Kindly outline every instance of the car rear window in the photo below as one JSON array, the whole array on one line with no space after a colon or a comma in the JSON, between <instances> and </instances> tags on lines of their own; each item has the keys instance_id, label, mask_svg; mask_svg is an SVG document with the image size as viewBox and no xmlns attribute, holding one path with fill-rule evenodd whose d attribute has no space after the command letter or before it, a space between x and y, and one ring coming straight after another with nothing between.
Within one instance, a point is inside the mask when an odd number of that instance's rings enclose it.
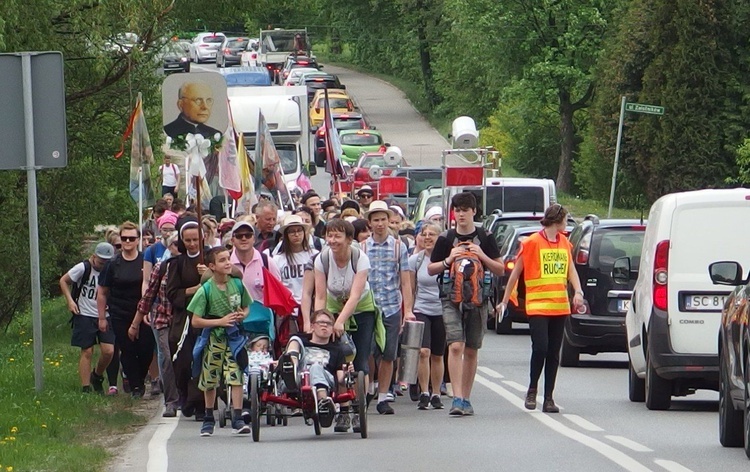
<instances>
[{"instance_id":1,"label":"car rear window","mask_svg":"<svg viewBox=\"0 0 750 472\"><path fill-rule=\"evenodd\" d=\"M334 118L334 123L337 130L354 129L363 129L364 127L361 119L341 118Z\"/></svg>"},{"instance_id":2,"label":"car rear window","mask_svg":"<svg viewBox=\"0 0 750 472\"><path fill-rule=\"evenodd\" d=\"M609 229L607 228L599 228L594 234L592 245L590 262L592 266L603 268L611 268L615 260L622 257L629 257L631 261L631 269L636 270L639 266L640 259L645 231L636 229L616 228Z\"/></svg>"},{"instance_id":3,"label":"car rear window","mask_svg":"<svg viewBox=\"0 0 750 472\"><path fill-rule=\"evenodd\" d=\"M222 43L225 38L224 36L206 36L202 39L204 43Z\"/></svg>"},{"instance_id":4,"label":"car rear window","mask_svg":"<svg viewBox=\"0 0 750 472\"><path fill-rule=\"evenodd\" d=\"M378 135L367 133L362 134L356 133L351 133L349 134L344 134L340 136L340 140L343 145L365 146L369 146L382 144L382 138Z\"/></svg>"},{"instance_id":5,"label":"car rear window","mask_svg":"<svg viewBox=\"0 0 750 472\"><path fill-rule=\"evenodd\" d=\"M227 47L230 48L245 48L249 41L247 40L231 40L227 42Z\"/></svg>"},{"instance_id":6,"label":"car rear window","mask_svg":"<svg viewBox=\"0 0 750 472\"><path fill-rule=\"evenodd\" d=\"M265 71L255 72L230 73L225 75L227 86L268 86L272 85L268 74Z\"/></svg>"}]
</instances>

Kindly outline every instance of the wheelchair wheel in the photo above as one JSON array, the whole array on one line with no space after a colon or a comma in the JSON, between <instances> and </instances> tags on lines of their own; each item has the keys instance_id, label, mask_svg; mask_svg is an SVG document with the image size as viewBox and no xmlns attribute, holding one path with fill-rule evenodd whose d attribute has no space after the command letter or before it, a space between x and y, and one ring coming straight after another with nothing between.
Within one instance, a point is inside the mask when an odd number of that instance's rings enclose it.
<instances>
[{"instance_id":1,"label":"wheelchair wheel","mask_svg":"<svg viewBox=\"0 0 750 472\"><path fill-rule=\"evenodd\" d=\"M260 438L260 379L258 373L252 373L250 379L251 416L252 437L254 442L258 442Z\"/></svg>"},{"instance_id":2,"label":"wheelchair wheel","mask_svg":"<svg viewBox=\"0 0 750 472\"><path fill-rule=\"evenodd\" d=\"M226 419L227 405L223 400L219 398L217 404L218 408L217 409L219 428L224 428L227 422Z\"/></svg>"},{"instance_id":3,"label":"wheelchair wheel","mask_svg":"<svg viewBox=\"0 0 750 472\"><path fill-rule=\"evenodd\" d=\"M357 375L357 381L356 394L360 424L360 430L361 438L368 438L367 406L365 382L365 374L361 370Z\"/></svg>"}]
</instances>

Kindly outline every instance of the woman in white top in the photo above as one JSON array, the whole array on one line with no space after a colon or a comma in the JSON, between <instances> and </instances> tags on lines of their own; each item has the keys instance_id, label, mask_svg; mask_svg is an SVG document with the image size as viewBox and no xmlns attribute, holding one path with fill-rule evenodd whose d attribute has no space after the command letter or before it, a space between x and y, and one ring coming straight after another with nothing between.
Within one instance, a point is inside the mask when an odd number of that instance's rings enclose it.
<instances>
[{"instance_id":1,"label":"woman in white top","mask_svg":"<svg viewBox=\"0 0 750 472\"><path fill-rule=\"evenodd\" d=\"M430 276L427 270L430 260L431 254L441 230L437 224L428 221L423 224L417 237L419 246L425 248L409 258L410 274L414 274L412 281L415 296L412 310L418 321L424 322L425 326L419 360L418 373L418 380L420 391L418 406L419 410L427 410L430 405L434 409L442 409L443 405L440 399L440 387L444 373L444 365L443 358L446 346L446 333L442 315L439 284L436 276ZM430 380L433 388L432 395L430 395L429 386Z\"/></svg>"},{"instance_id":2,"label":"woman in white top","mask_svg":"<svg viewBox=\"0 0 750 472\"><path fill-rule=\"evenodd\" d=\"M309 263L318 251L311 247L307 235L308 227L298 215L290 215L285 217L280 228L281 240L271 255L281 274L281 281L291 292L298 304L301 304L304 272L304 266Z\"/></svg>"}]
</instances>

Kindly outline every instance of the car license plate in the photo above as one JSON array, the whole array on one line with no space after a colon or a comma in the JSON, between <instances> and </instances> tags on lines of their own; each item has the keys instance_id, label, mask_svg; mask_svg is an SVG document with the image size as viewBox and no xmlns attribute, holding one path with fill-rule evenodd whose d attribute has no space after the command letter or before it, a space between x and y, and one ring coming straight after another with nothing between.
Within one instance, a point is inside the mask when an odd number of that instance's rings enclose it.
<instances>
[{"instance_id":1,"label":"car license plate","mask_svg":"<svg viewBox=\"0 0 750 472\"><path fill-rule=\"evenodd\" d=\"M708 295L703 294L699 295L684 295L684 305L686 311L720 311L723 307L728 295L720 295L714 294Z\"/></svg>"},{"instance_id":2,"label":"car license plate","mask_svg":"<svg viewBox=\"0 0 750 472\"><path fill-rule=\"evenodd\" d=\"M618 300L618 311L622 313L626 313L628 310L630 306L631 300Z\"/></svg>"}]
</instances>

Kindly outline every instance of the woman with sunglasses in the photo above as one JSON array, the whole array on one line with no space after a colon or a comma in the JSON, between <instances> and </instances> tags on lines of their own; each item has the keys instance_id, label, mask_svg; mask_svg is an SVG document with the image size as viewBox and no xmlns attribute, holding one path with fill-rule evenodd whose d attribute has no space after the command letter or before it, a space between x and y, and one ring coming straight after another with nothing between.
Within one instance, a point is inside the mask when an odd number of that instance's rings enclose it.
<instances>
[{"instance_id":1,"label":"woman with sunglasses","mask_svg":"<svg viewBox=\"0 0 750 472\"><path fill-rule=\"evenodd\" d=\"M323 248L325 241L314 234L314 228L313 224L314 218L314 211L309 207L302 205L294 210L293 214L299 216L308 228L307 230L309 246L319 251Z\"/></svg>"},{"instance_id":2,"label":"woman with sunglasses","mask_svg":"<svg viewBox=\"0 0 750 472\"><path fill-rule=\"evenodd\" d=\"M141 235L138 226L131 222L126 222L121 225L119 233L123 251L109 261L100 275L97 301L100 323L108 323L105 317L108 309L110 316L109 320L115 333L116 343L120 350L120 361L122 365L124 377L127 377L132 396L137 399L144 395L145 381L154 353L154 338L147 326L140 325L135 328L138 334L134 341L129 338L128 333L132 326L141 297L143 257L138 250L138 241Z\"/></svg>"},{"instance_id":3,"label":"woman with sunglasses","mask_svg":"<svg viewBox=\"0 0 750 472\"><path fill-rule=\"evenodd\" d=\"M564 327L567 316L572 312L568 292L568 284L572 285L574 292L573 304L577 307L583 304L583 293L577 272L572 262L571 245L563 233L566 227L567 210L557 203L547 208L541 221L543 229L524 240L521 244L521 251L508 281L502 301L496 308L498 316L503 316L511 294L519 278L523 274L526 290L526 310L532 342L532 352L530 364L530 382L525 401L525 407L533 411L537 405L537 385L543 368L545 375L543 412L558 413L559 409L552 398L559 364L559 355L564 333Z\"/></svg>"}]
</instances>

